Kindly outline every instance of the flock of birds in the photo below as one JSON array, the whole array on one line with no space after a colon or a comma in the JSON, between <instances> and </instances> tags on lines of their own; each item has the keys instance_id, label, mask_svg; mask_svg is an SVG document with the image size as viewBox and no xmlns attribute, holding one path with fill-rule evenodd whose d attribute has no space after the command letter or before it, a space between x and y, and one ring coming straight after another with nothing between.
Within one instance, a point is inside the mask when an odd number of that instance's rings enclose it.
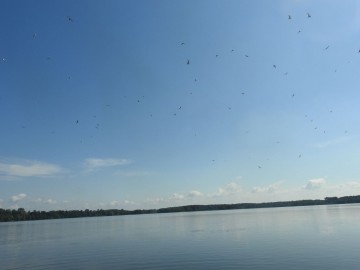
<instances>
[{"instance_id":1,"label":"flock of birds","mask_svg":"<svg viewBox=\"0 0 360 270\"><path fill-rule=\"evenodd\" d=\"M177 116L177 112L182 110L182 105L178 106L176 112L173 112L173 117ZM66 18L69 23L74 23L74 21L73 17L67 16ZM38 37L38 33L33 33L31 38L35 39ZM186 65L191 65L191 59L186 59ZM76 125L80 125L80 120L76 118L75 123ZM312 18L311 14L307 12L306 15L308 19ZM141 99L145 98L144 97L143 95L142 97L137 99L137 103L141 103ZM185 46L186 44L185 42L181 42L179 46ZM2 57L2 62L6 62L8 60L4 57ZM100 124L96 123L95 127L97 130L100 126ZM292 20L293 18L289 13L288 18L288 20ZM277 70L277 65L273 63L272 67ZM330 47L330 45L327 45L324 49L324 50L328 50ZM229 110L233 110L231 106L227 106L228 111ZM282 74L285 76L289 75L287 71ZM244 57L248 58L250 57L248 54L244 54ZM242 91L240 95L244 96L246 92ZM295 93L292 93L291 98L295 98ZM298 158L302 158L302 154L298 154ZM258 169L262 169L262 165L258 165ZM220 54L215 54L215 57L218 58ZM232 49L231 49L230 53L232 53L236 50ZM47 60L51 60L51 57L47 57ZM210 161L215 162L215 158ZM298 33L301 33L301 30L298 30ZM197 78L195 78L194 81L197 82ZM150 114L150 117L153 117L153 114ZM330 113L334 112L330 109ZM309 121L313 122L313 118ZM318 129L317 125L314 129ZM69 75L68 79L72 78ZM324 129L323 133L327 132ZM359 48L358 53L360 53L360 49ZM306 114L305 117L309 117ZM110 106L109 104L106 106ZM278 141L275 143L279 143ZM192 92L189 93L192 94ZM24 126L21 127L24 128Z\"/></svg>"}]
</instances>

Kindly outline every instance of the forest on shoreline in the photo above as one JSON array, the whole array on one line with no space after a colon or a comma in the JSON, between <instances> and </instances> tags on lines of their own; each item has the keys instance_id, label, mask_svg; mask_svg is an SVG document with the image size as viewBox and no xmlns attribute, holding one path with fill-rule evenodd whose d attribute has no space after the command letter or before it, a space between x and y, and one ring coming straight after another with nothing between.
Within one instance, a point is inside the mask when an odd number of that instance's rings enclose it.
<instances>
[{"instance_id":1,"label":"forest on shoreline","mask_svg":"<svg viewBox=\"0 0 360 270\"><path fill-rule=\"evenodd\" d=\"M68 218L92 217L109 216L129 215L163 213L184 212L204 211L227 210L243 209L262 208L287 207L319 205L342 204L360 203L360 195L355 196L333 197L326 197L325 199L309 200L283 201L275 202L253 203L223 204L201 205L190 205L147 210L139 209L135 210L113 209L104 210L100 209L96 210L64 210L42 211L27 211L23 208L13 209L4 209L0 208L0 222L22 221L33 220L59 219Z\"/></svg>"}]
</instances>

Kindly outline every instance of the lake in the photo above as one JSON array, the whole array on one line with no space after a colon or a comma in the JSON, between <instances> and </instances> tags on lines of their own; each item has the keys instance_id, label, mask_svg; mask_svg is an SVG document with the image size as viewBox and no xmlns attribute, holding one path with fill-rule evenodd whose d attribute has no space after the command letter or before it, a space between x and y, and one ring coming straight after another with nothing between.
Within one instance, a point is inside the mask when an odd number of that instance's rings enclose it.
<instances>
[{"instance_id":1,"label":"lake","mask_svg":"<svg viewBox=\"0 0 360 270\"><path fill-rule=\"evenodd\" d=\"M336 205L217 211L103 217L0 223L0 269L275 269L328 269L360 269L360 204Z\"/></svg>"}]
</instances>

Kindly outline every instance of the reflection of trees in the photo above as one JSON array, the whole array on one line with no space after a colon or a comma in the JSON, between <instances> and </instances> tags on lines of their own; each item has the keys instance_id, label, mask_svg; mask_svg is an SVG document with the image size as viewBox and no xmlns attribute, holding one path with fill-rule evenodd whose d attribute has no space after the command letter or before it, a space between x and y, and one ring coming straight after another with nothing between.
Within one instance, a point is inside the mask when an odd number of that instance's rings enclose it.
<instances>
[{"instance_id":1,"label":"reflection of trees","mask_svg":"<svg viewBox=\"0 0 360 270\"><path fill-rule=\"evenodd\" d=\"M259 208L283 207L296 206L301 206L320 205L337 204L360 203L360 195L356 196L332 197L327 197L323 200L307 200L287 201L279 202L257 203L222 204L206 205L191 205L175 207L171 207L158 209L143 210L139 209L130 211L130 210L119 209L99 210L69 210L47 211L27 211L23 208L18 208L17 210L3 209L0 208L0 222L13 221L38 220L68 218L90 217L101 216L109 216L128 215L143 214L160 213L181 212L207 211L218 210L244 209Z\"/></svg>"}]
</instances>

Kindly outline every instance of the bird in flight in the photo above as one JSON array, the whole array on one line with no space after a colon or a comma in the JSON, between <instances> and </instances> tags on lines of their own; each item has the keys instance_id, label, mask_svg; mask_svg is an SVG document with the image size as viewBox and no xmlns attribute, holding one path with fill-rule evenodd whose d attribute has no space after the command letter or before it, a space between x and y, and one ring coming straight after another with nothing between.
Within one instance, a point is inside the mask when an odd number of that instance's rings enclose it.
<instances>
[{"instance_id":1,"label":"bird in flight","mask_svg":"<svg viewBox=\"0 0 360 270\"><path fill-rule=\"evenodd\" d=\"M296 33L300 34L301 32L301 30L297 30L299 31Z\"/></svg>"},{"instance_id":2,"label":"bird in flight","mask_svg":"<svg viewBox=\"0 0 360 270\"><path fill-rule=\"evenodd\" d=\"M249 57L249 56L245 54L245 57Z\"/></svg>"},{"instance_id":3,"label":"bird in flight","mask_svg":"<svg viewBox=\"0 0 360 270\"><path fill-rule=\"evenodd\" d=\"M275 65L272 66L275 68L277 68L277 66Z\"/></svg>"},{"instance_id":4,"label":"bird in flight","mask_svg":"<svg viewBox=\"0 0 360 270\"><path fill-rule=\"evenodd\" d=\"M311 14L307 12L307 17L310 18L311 18Z\"/></svg>"},{"instance_id":5,"label":"bird in flight","mask_svg":"<svg viewBox=\"0 0 360 270\"><path fill-rule=\"evenodd\" d=\"M68 16L67 17L67 18L69 22L73 22L73 21L72 17Z\"/></svg>"},{"instance_id":6,"label":"bird in flight","mask_svg":"<svg viewBox=\"0 0 360 270\"><path fill-rule=\"evenodd\" d=\"M288 15L288 19L291 20L291 15Z\"/></svg>"},{"instance_id":7,"label":"bird in flight","mask_svg":"<svg viewBox=\"0 0 360 270\"><path fill-rule=\"evenodd\" d=\"M183 42L179 45L185 45L185 43Z\"/></svg>"},{"instance_id":8,"label":"bird in flight","mask_svg":"<svg viewBox=\"0 0 360 270\"><path fill-rule=\"evenodd\" d=\"M328 45L328 46L323 49L325 50L329 50L327 49L331 46Z\"/></svg>"},{"instance_id":9,"label":"bird in flight","mask_svg":"<svg viewBox=\"0 0 360 270\"><path fill-rule=\"evenodd\" d=\"M79 120L76 120L76 124L80 123L79 122Z\"/></svg>"},{"instance_id":10,"label":"bird in flight","mask_svg":"<svg viewBox=\"0 0 360 270\"><path fill-rule=\"evenodd\" d=\"M190 60L188 58L187 63L188 66L190 64Z\"/></svg>"}]
</instances>

